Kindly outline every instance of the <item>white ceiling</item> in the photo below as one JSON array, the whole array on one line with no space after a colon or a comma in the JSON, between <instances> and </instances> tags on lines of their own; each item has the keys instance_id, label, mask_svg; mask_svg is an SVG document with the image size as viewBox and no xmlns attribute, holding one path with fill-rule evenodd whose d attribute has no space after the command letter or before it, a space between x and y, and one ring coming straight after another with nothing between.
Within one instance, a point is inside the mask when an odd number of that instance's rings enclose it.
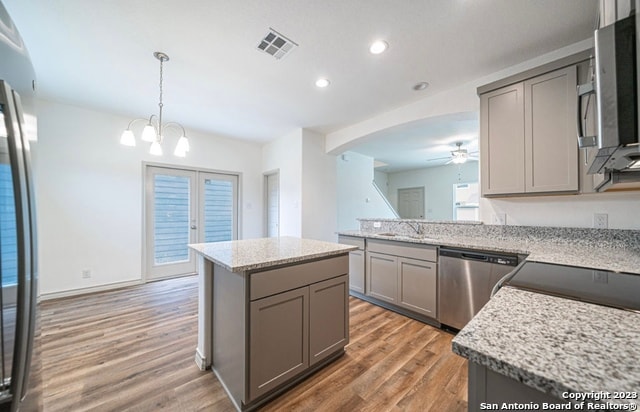
<instances>
[{"instance_id":1,"label":"white ceiling","mask_svg":"<svg viewBox=\"0 0 640 412\"><path fill-rule=\"evenodd\" d=\"M157 112L158 86L158 62L151 54L161 50L172 58L165 66L165 119L205 132L262 142L277 138L299 127L327 133L436 93L589 37L593 28L597 0L321 0L312 1L290 0L2 0L21 32L34 61L41 97L134 117L146 117ZM292 53L279 61L255 48L270 26L299 44ZM370 41L383 37L390 45L388 52L374 57L367 51ZM330 78L331 86L318 90L313 84L320 75ZM427 81L432 86L420 93L411 89L418 81Z\"/></svg>"}]
</instances>

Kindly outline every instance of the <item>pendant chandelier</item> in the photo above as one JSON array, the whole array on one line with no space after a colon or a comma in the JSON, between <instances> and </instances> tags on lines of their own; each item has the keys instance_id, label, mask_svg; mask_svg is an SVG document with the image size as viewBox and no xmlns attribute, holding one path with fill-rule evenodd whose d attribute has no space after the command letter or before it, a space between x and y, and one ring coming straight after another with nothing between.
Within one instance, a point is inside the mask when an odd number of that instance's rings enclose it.
<instances>
[{"instance_id":1,"label":"pendant chandelier","mask_svg":"<svg viewBox=\"0 0 640 412\"><path fill-rule=\"evenodd\" d=\"M159 104L159 115L152 114L148 119L135 119L130 122L127 128L121 135L120 143L126 146L136 146L136 140L131 128L134 122L143 121L147 123L142 132L141 139L142 141L151 143L150 148L150 154L158 156L163 154L162 144L164 139L165 131L172 129L177 130L180 136L174 151L174 155L180 157L185 157L190 148L188 139L186 135L184 127L178 123L172 122L163 123L163 63L169 60L169 56L162 52L155 52L154 57L160 61Z\"/></svg>"}]
</instances>

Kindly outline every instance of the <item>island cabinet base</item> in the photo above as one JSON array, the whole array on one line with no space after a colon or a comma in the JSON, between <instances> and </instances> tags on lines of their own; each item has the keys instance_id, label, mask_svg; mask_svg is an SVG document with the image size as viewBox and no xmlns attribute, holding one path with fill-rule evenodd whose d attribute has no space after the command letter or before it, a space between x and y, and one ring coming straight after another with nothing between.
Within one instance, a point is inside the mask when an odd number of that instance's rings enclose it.
<instances>
[{"instance_id":1,"label":"island cabinet base","mask_svg":"<svg viewBox=\"0 0 640 412\"><path fill-rule=\"evenodd\" d=\"M559 410L563 407L570 410L574 409L570 401L560 399L532 388L518 381L492 371L486 367L470 361L468 365L468 412L491 410L512 411L519 411L524 409L547 410L552 408L544 408L544 404L553 405L552 409Z\"/></svg>"},{"instance_id":2,"label":"island cabinet base","mask_svg":"<svg viewBox=\"0 0 640 412\"><path fill-rule=\"evenodd\" d=\"M199 366L211 367L239 411L245 411L254 409L342 355L349 340L348 298L349 292L348 267L350 258L346 254L302 262L290 265L236 273L220 265L200 261L201 287L210 289L200 293L202 298L210 295L210 302L200 301L200 308L209 314L210 322L203 321L199 330L198 350L196 356Z\"/></svg>"}]
</instances>

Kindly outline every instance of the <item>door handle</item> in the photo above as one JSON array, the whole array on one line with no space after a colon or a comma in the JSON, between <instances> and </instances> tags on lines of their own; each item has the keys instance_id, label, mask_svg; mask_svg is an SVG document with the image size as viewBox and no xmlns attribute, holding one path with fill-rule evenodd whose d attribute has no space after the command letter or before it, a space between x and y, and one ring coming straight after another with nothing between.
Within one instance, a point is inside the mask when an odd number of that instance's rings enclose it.
<instances>
[{"instance_id":1,"label":"door handle","mask_svg":"<svg viewBox=\"0 0 640 412\"><path fill-rule=\"evenodd\" d=\"M193 230L197 229L196 225L192 225L189 227Z\"/></svg>"}]
</instances>

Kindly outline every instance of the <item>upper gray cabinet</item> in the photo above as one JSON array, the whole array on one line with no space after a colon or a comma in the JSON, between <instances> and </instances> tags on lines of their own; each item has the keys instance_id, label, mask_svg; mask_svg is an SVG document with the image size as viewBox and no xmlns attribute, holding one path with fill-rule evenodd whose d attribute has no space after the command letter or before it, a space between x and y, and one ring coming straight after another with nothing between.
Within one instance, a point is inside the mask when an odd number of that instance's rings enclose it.
<instances>
[{"instance_id":1,"label":"upper gray cabinet","mask_svg":"<svg viewBox=\"0 0 640 412\"><path fill-rule=\"evenodd\" d=\"M570 193L579 191L579 174L576 119L577 114L577 84L576 65L571 65L484 93L480 94L481 170L482 196L491 196L544 193Z\"/></svg>"}]
</instances>

